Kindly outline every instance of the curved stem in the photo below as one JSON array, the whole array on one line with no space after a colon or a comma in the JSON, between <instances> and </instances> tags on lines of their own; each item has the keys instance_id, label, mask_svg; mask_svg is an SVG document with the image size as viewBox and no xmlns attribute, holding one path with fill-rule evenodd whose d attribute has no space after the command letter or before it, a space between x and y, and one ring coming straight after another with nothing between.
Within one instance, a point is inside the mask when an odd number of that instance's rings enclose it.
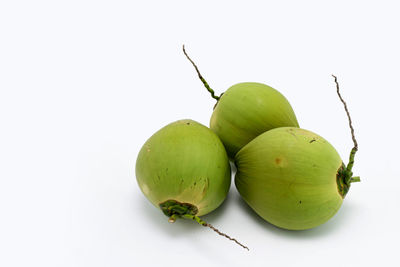
<instances>
[{"instance_id":1,"label":"curved stem","mask_svg":"<svg viewBox=\"0 0 400 267\"><path fill-rule=\"evenodd\" d=\"M211 94L212 98L216 99L217 101L221 98L217 96L216 97L214 90L212 89L211 88L203 77L198 69L198 68L191 58L188 55L185 50L185 46L183 44L183 52L187 58L192 64L194 67L197 73L199 78L202 82L210 94ZM222 97L222 94L221 95Z\"/></svg>"},{"instance_id":2,"label":"curved stem","mask_svg":"<svg viewBox=\"0 0 400 267\"><path fill-rule=\"evenodd\" d=\"M234 238L231 237L226 234L221 232L213 226L212 225L207 223L201 219L197 216L188 214L185 214L181 216L184 218L189 219L190 219L195 221L201 225L210 228L216 232L220 235L225 237L232 241L233 241L242 247L248 250L250 249L246 246L245 246L239 242Z\"/></svg>"},{"instance_id":3,"label":"curved stem","mask_svg":"<svg viewBox=\"0 0 400 267\"><path fill-rule=\"evenodd\" d=\"M221 232L210 224L206 224L208 225L204 225L210 228L216 232L220 235L225 237L232 241L233 241L242 247L248 250L249 252L249 248L246 246L237 241L236 239L232 238L224 233Z\"/></svg>"},{"instance_id":4,"label":"curved stem","mask_svg":"<svg viewBox=\"0 0 400 267\"><path fill-rule=\"evenodd\" d=\"M351 133L354 146L351 151L350 154L349 158L349 162L346 169L347 173L349 173L349 176L353 175L352 174L352 168L354 164L354 161L355 155L358 150L358 144L355 137L354 133L354 129L352 125L352 122L348 108L346 103L342 97L339 90L339 84L335 75L332 75L336 84L337 93L340 99L343 104L348 118L350 130L351 130Z\"/></svg>"}]
</instances>

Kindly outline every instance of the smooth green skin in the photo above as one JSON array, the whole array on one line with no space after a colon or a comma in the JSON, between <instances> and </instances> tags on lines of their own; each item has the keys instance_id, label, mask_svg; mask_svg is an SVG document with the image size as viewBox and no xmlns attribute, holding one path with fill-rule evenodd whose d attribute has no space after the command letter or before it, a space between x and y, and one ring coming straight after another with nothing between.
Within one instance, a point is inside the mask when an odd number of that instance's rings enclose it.
<instances>
[{"instance_id":1,"label":"smooth green skin","mask_svg":"<svg viewBox=\"0 0 400 267\"><path fill-rule=\"evenodd\" d=\"M208 128L192 120L181 120L170 124L161 129L148 139L141 149L136 162L136 175L137 181L144 195L158 208L160 203L171 199L184 203L188 203L196 206L198 210L197 217L206 214L217 208L226 198L230 185L231 177L231 173L229 161L223 145L217 136Z\"/></svg>"},{"instance_id":2,"label":"smooth green skin","mask_svg":"<svg viewBox=\"0 0 400 267\"><path fill-rule=\"evenodd\" d=\"M342 162L341 158L333 146L324 139L311 131L292 127L284 127L271 130L260 135L240 150L235 158L237 169L235 184L240 194L250 207L265 220L278 227L291 230L300 230L312 228L322 224L330 219L339 209L343 200L338 191L336 176Z\"/></svg>"},{"instance_id":3,"label":"smooth green skin","mask_svg":"<svg viewBox=\"0 0 400 267\"><path fill-rule=\"evenodd\" d=\"M233 159L238 151L249 142L262 133L271 129L286 126L299 127L294 111L286 98L279 92L271 87L264 84L247 82L234 85L227 90L220 98L213 112L210 122L210 128L219 136L225 147L230 158Z\"/></svg>"}]
</instances>

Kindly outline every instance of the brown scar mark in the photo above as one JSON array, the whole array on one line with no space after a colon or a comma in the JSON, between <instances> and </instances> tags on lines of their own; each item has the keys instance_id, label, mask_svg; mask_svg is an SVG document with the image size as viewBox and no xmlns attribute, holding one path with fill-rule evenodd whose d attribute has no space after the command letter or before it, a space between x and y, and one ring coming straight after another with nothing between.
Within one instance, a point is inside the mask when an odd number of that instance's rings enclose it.
<instances>
[{"instance_id":1,"label":"brown scar mark","mask_svg":"<svg viewBox=\"0 0 400 267\"><path fill-rule=\"evenodd\" d=\"M276 164L279 165L281 163L282 159L278 158L276 158L275 161Z\"/></svg>"},{"instance_id":2,"label":"brown scar mark","mask_svg":"<svg viewBox=\"0 0 400 267\"><path fill-rule=\"evenodd\" d=\"M209 185L209 179L208 176L205 180L204 188L203 189L202 194L203 198L207 192Z\"/></svg>"},{"instance_id":3,"label":"brown scar mark","mask_svg":"<svg viewBox=\"0 0 400 267\"><path fill-rule=\"evenodd\" d=\"M293 129L290 128L290 129L288 130L289 134L293 135L297 140L297 137L295 133L294 134Z\"/></svg>"},{"instance_id":4,"label":"brown scar mark","mask_svg":"<svg viewBox=\"0 0 400 267\"><path fill-rule=\"evenodd\" d=\"M314 137L309 143L315 142L316 140Z\"/></svg>"}]
</instances>

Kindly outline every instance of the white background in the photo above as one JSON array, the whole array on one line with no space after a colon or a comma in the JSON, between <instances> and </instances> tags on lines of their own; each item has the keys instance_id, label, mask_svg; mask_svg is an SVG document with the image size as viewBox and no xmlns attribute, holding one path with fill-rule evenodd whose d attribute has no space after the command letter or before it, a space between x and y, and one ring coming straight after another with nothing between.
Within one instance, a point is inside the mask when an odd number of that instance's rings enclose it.
<instances>
[{"instance_id":1,"label":"white background","mask_svg":"<svg viewBox=\"0 0 400 267\"><path fill-rule=\"evenodd\" d=\"M397 1L273 1L141 1L13 1L0 2L0 266L309 266L399 266L400 210L399 132L400 6ZM281 91L290 101L302 127L315 132L332 142L346 163L352 144L344 110L336 95L332 74L338 75L343 95L349 104L360 149L356 157L354 173L361 176L362 182L353 185L340 210L329 222L312 230L295 232L277 229L256 216L244 203L233 185L225 204L203 219L250 246L250 252L190 221L179 221L173 224L143 196L137 185L134 170L137 153L146 139L163 126L178 119L190 118L207 126L215 102L207 93L180 49L183 43L205 77L218 94L236 83L246 81L263 82Z\"/></svg>"}]
</instances>

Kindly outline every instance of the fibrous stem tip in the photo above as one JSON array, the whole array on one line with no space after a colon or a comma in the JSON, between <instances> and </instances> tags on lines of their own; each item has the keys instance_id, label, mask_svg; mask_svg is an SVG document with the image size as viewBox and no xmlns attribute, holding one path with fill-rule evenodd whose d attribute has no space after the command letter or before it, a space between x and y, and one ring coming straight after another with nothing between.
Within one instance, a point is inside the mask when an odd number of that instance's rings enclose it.
<instances>
[{"instance_id":1,"label":"fibrous stem tip","mask_svg":"<svg viewBox=\"0 0 400 267\"><path fill-rule=\"evenodd\" d=\"M210 93L212 97L213 98L218 101L220 98L220 96L216 96L214 90L210 87L205 79L204 79L195 63L194 62L188 55L186 52L185 47L185 45L183 45L182 50L183 48L183 52L188 60L189 60L194 67L197 73L199 78L202 82L203 84Z\"/></svg>"},{"instance_id":2,"label":"fibrous stem tip","mask_svg":"<svg viewBox=\"0 0 400 267\"><path fill-rule=\"evenodd\" d=\"M337 96L338 94L339 98L343 104L344 106L344 108L348 118L350 130L351 130L351 134L354 146L353 147L350 153L349 160L349 162L346 169L348 173L352 173L352 168L354 164L354 161L355 155L358 150L358 144L356 138L355 139L354 129L352 125L352 122L350 114L346 103L342 97L340 93L339 86L339 84L336 76L332 74L332 76L334 79L336 86Z\"/></svg>"},{"instance_id":3,"label":"fibrous stem tip","mask_svg":"<svg viewBox=\"0 0 400 267\"><path fill-rule=\"evenodd\" d=\"M246 246L245 246L238 241L234 238L231 237L226 234L221 232L213 226L211 224L207 223L201 219L197 216L188 214L183 214L182 217L196 221L196 222L205 227L209 227L210 228L220 235L225 237L230 240L235 242L235 243L248 250L250 249Z\"/></svg>"}]
</instances>

